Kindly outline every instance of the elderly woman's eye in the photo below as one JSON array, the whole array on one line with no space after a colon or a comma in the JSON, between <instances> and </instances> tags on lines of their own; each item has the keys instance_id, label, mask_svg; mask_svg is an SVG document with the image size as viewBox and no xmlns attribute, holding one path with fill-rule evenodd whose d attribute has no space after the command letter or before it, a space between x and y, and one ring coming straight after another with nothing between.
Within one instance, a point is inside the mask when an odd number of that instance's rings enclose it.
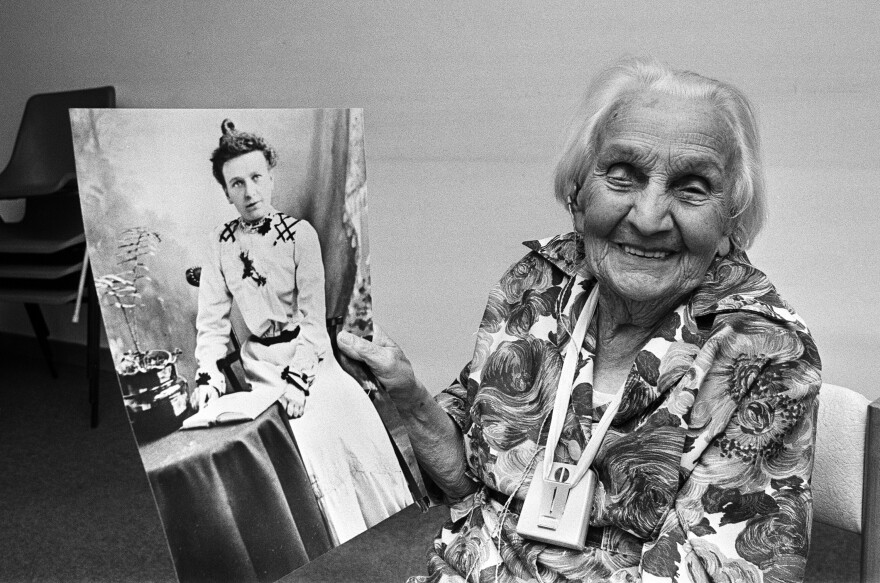
<instances>
[{"instance_id":1,"label":"elderly woman's eye","mask_svg":"<svg viewBox=\"0 0 880 583\"><path fill-rule=\"evenodd\" d=\"M711 187L704 179L696 177L692 177L679 182L676 186L675 190L680 194L681 198L689 202L701 202L707 199L711 193Z\"/></svg>"},{"instance_id":2,"label":"elderly woman's eye","mask_svg":"<svg viewBox=\"0 0 880 583\"><path fill-rule=\"evenodd\" d=\"M605 174L606 175L606 179L612 186L623 187L631 186L634 181L634 169L628 164L619 163L609 166Z\"/></svg>"}]
</instances>

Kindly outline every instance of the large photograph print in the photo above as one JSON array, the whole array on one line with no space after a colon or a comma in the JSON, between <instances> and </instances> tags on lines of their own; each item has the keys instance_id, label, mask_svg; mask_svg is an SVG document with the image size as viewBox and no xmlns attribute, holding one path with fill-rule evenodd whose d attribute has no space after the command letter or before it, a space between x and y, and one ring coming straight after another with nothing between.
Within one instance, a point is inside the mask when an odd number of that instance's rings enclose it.
<instances>
[{"instance_id":1,"label":"large photograph print","mask_svg":"<svg viewBox=\"0 0 880 583\"><path fill-rule=\"evenodd\" d=\"M80 194L93 274L123 398L160 513L180 581L273 581L410 505L420 490L402 432L380 389L359 368L339 355L334 338L339 329L369 336L372 327L366 222L366 191L362 112L358 110L139 110L71 109Z\"/></svg>"}]
</instances>

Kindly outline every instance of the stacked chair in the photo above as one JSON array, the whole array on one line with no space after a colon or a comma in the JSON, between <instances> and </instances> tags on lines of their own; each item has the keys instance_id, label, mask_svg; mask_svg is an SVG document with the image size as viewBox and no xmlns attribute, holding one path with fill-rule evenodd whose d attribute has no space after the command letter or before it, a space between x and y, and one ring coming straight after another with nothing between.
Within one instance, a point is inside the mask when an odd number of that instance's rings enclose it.
<instances>
[{"instance_id":1,"label":"stacked chair","mask_svg":"<svg viewBox=\"0 0 880 583\"><path fill-rule=\"evenodd\" d=\"M98 425L98 361L100 334L99 307L86 257L84 229L78 193L68 108L115 108L115 90L112 86L90 89L33 95L27 102L10 160L0 175L0 200L25 199L24 219L15 223L4 223L0 218L0 301L23 303L52 376L57 377L48 339L49 331L40 309L41 304L61 305L77 301L84 286L88 299L87 322L87 367L92 428Z\"/></svg>"}]
</instances>

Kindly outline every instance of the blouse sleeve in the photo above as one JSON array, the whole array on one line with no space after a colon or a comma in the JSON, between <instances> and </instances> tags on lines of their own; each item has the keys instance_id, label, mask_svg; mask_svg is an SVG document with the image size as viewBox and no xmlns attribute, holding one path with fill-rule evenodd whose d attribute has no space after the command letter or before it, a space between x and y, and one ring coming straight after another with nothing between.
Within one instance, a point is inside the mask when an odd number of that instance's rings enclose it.
<instances>
[{"instance_id":1,"label":"blouse sleeve","mask_svg":"<svg viewBox=\"0 0 880 583\"><path fill-rule=\"evenodd\" d=\"M459 427L466 436L472 425L471 407L478 390L477 382L471 377L473 372L479 373L488 359L492 344L493 335L505 327L507 320L511 317L512 306L522 299L523 290L535 287L538 282L550 279L550 267L537 260L535 253L530 253L524 258L510 266L489 292L487 303L476 336L476 341L472 358L449 387L437 395L435 399Z\"/></svg>"},{"instance_id":2,"label":"blouse sleeve","mask_svg":"<svg viewBox=\"0 0 880 583\"><path fill-rule=\"evenodd\" d=\"M782 324L751 315L739 313L717 317L722 322L695 360L693 377L685 378L686 387L676 387L677 397L694 401L686 420L689 426L681 468L679 493L661 523L656 543L645 545L642 556L643 581L744 581L789 583L804 580L812 512L811 477L820 380L818 355L810 334L794 323ZM701 370L701 362L712 362Z\"/></svg>"},{"instance_id":3,"label":"blouse sleeve","mask_svg":"<svg viewBox=\"0 0 880 583\"><path fill-rule=\"evenodd\" d=\"M298 309L301 314L300 331L301 342L298 347L292 363L293 369L311 376L319 360L323 358L329 343L326 326L324 270L320 245L316 231L307 221L302 220L297 225L294 253L294 258L296 265L296 288Z\"/></svg>"},{"instance_id":4,"label":"blouse sleeve","mask_svg":"<svg viewBox=\"0 0 880 583\"><path fill-rule=\"evenodd\" d=\"M467 388L468 380L470 373L470 363L464 367L459 376L452 384L436 396L435 400L438 404L452 419L464 435L471 426L470 406Z\"/></svg>"},{"instance_id":5,"label":"blouse sleeve","mask_svg":"<svg viewBox=\"0 0 880 583\"><path fill-rule=\"evenodd\" d=\"M470 363L464 367L459 376L445 389L433 398L440 407L451 419L462 435L466 436L471 424L470 407L468 393L466 388L470 372ZM449 495L436 484L426 472L422 470L422 476L426 489L430 506L443 505L450 507L453 516L459 516L456 505L464 499ZM465 463L465 478L479 485L480 481L469 466ZM465 446L465 456L467 456L467 447Z\"/></svg>"},{"instance_id":6,"label":"blouse sleeve","mask_svg":"<svg viewBox=\"0 0 880 583\"><path fill-rule=\"evenodd\" d=\"M219 390L221 394L225 392L225 379L217 366L217 361L227 354L231 330L230 314L232 299L221 270L219 247L216 236L213 235L211 245L212 252L208 261L202 268L199 287L198 310L196 321L197 335L195 354L198 365L196 385L212 385Z\"/></svg>"},{"instance_id":7,"label":"blouse sleeve","mask_svg":"<svg viewBox=\"0 0 880 583\"><path fill-rule=\"evenodd\" d=\"M497 362L505 361L505 357L493 356L493 338L501 331L511 328L515 333L520 322L508 324L516 308L520 305L527 290L534 292L539 302L544 300L544 294L556 296L547 291L553 281L551 274L552 267L538 258L534 252L512 265L490 291L476 338L473 356L452 384L436 396L435 400L459 428L464 439L465 458L468 462L465 476L477 483L484 482L480 474L485 471L485 459L488 454L488 448L481 434L481 420L473 415L474 403L480 390L477 378L484 374L487 363L493 360ZM512 335L507 335L513 341L516 337ZM511 425L517 423L510 418Z\"/></svg>"}]
</instances>

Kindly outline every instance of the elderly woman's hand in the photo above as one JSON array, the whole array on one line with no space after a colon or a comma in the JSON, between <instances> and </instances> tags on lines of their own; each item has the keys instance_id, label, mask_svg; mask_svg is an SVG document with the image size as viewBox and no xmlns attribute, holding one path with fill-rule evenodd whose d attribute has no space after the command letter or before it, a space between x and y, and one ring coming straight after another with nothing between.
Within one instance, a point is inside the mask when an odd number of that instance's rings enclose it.
<instances>
[{"instance_id":1,"label":"elderly woman's hand","mask_svg":"<svg viewBox=\"0 0 880 583\"><path fill-rule=\"evenodd\" d=\"M416 379L411 363L397 344L377 328L372 342L346 332L340 332L337 337L338 346L343 353L353 359L363 362L373 373L381 384L388 392L398 410L422 469L452 498L460 498L476 490L478 484L466 476L466 462L462 435L457 425L435 401L423 384Z\"/></svg>"},{"instance_id":2,"label":"elderly woman's hand","mask_svg":"<svg viewBox=\"0 0 880 583\"><path fill-rule=\"evenodd\" d=\"M401 348L376 326L373 342L344 331L337 334L337 342L340 349L346 356L364 363L376 377L379 382L388 392L398 409L406 409L414 403L418 395L419 382L416 378L411 364Z\"/></svg>"}]
</instances>

